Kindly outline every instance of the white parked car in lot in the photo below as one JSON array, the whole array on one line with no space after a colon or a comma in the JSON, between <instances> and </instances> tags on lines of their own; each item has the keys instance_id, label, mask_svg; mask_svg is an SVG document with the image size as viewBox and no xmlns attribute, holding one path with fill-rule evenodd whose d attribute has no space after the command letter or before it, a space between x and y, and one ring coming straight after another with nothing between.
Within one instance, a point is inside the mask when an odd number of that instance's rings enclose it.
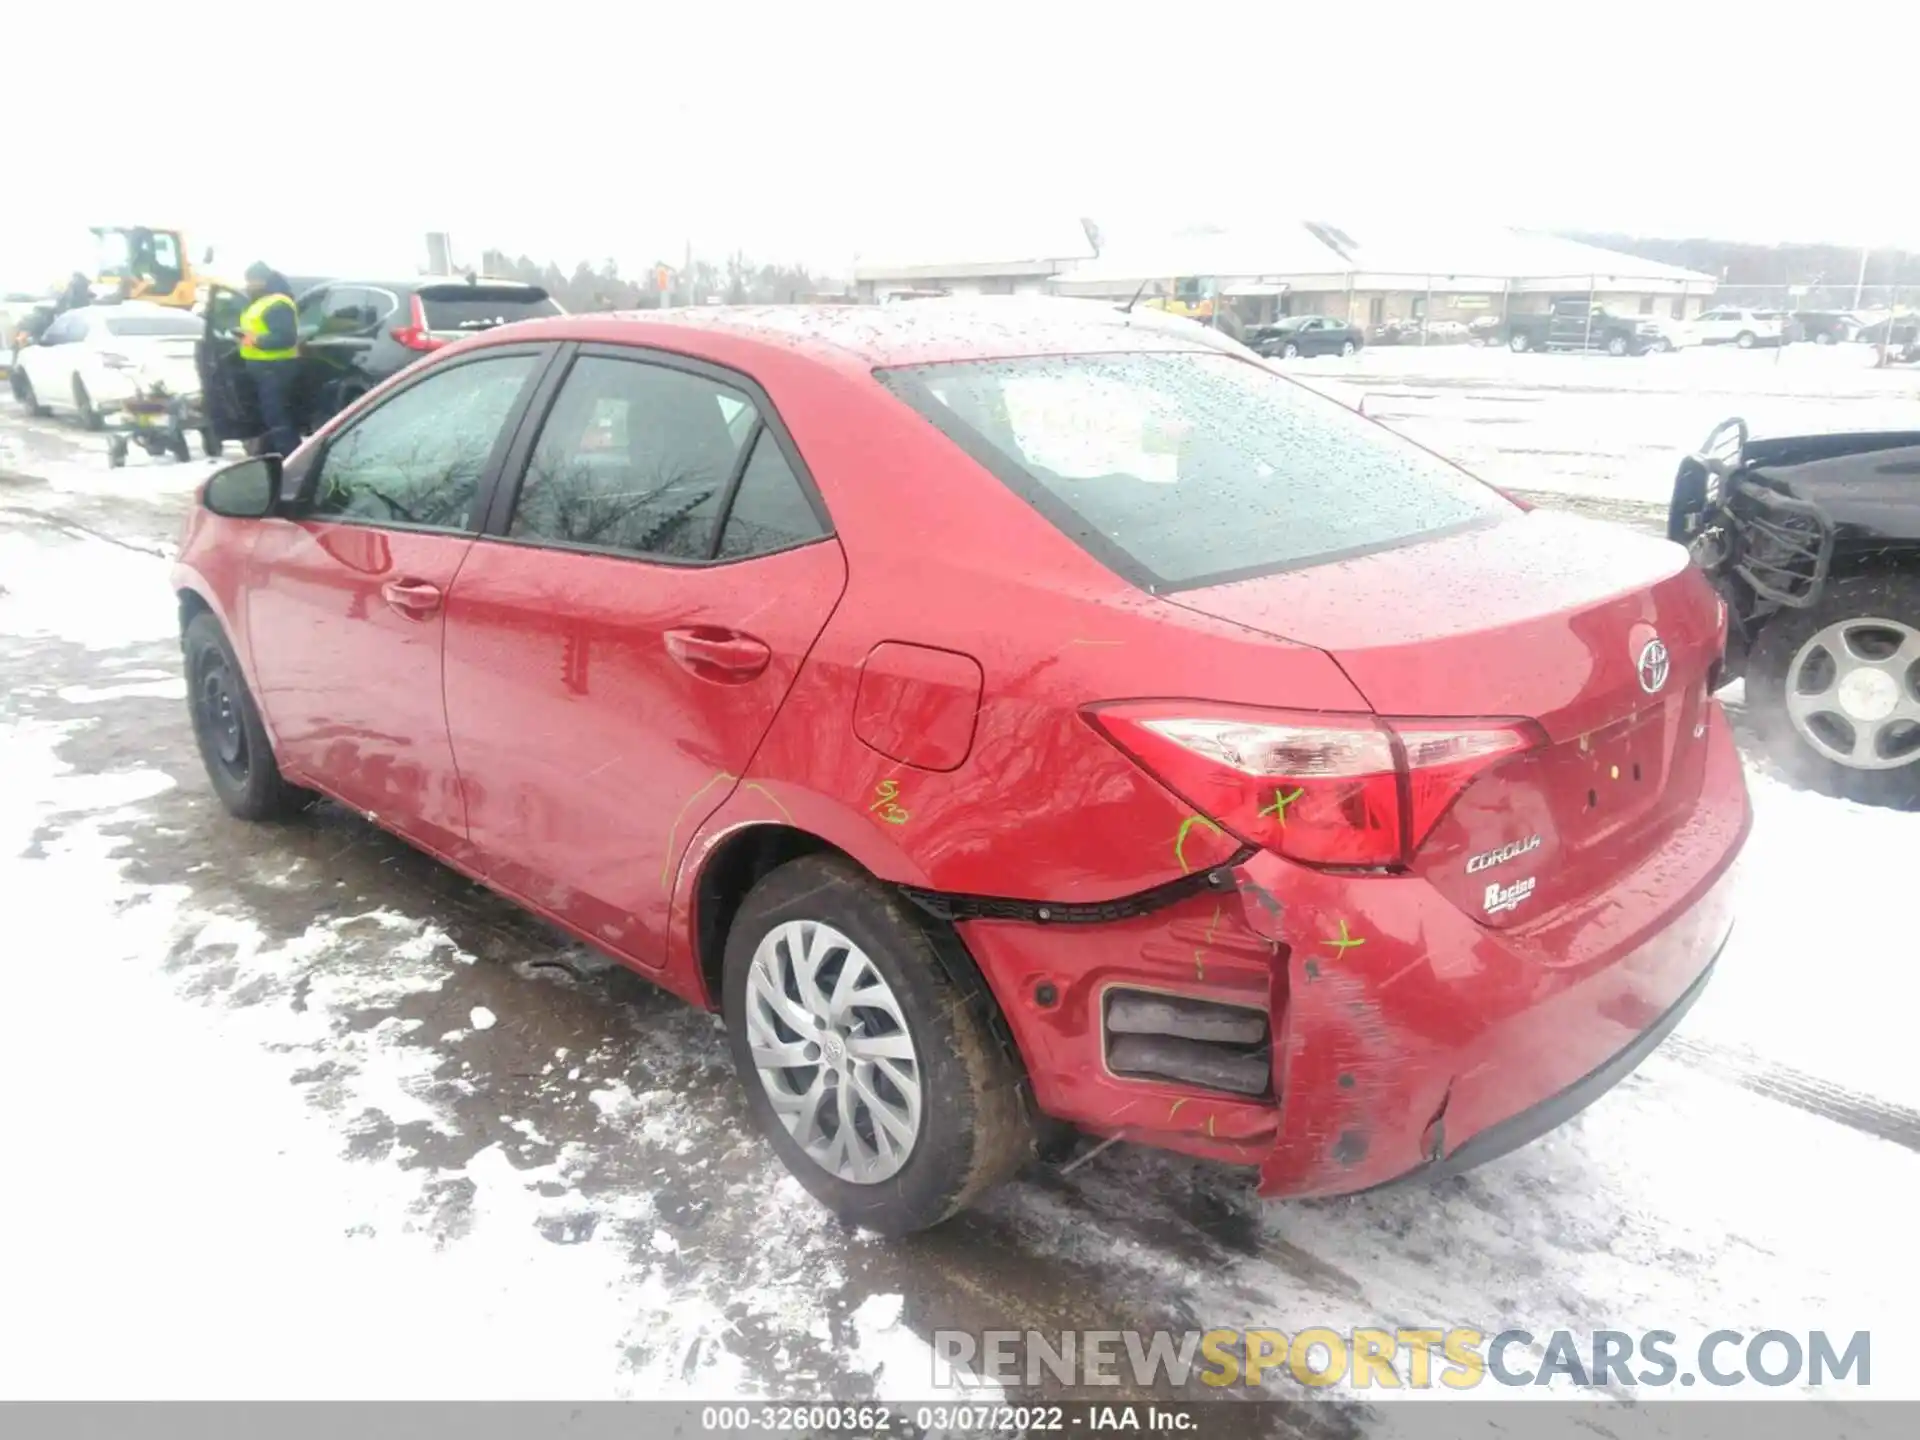
<instances>
[{"instance_id":1,"label":"white parked car in lot","mask_svg":"<svg viewBox=\"0 0 1920 1440\"><path fill-rule=\"evenodd\" d=\"M1688 326L1700 344L1734 344L1742 348L1750 348L1759 344L1778 345L1783 339L1783 319L1778 315L1765 315L1750 309L1722 307L1704 312Z\"/></svg>"},{"instance_id":2,"label":"white parked car in lot","mask_svg":"<svg viewBox=\"0 0 1920 1440\"><path fill-rule=\"evenodd\" d=\"M32 414L43 415L55 409L75 414L88 429L100 428L103 416L159 385L172 395L195 394L200 388L195 362L195 344L204 329L200 317L175 309L137 302L73 309L56 317L37 343L20 351L16 364L24 384L15 391Z\"/></svg>"}]
</instances>

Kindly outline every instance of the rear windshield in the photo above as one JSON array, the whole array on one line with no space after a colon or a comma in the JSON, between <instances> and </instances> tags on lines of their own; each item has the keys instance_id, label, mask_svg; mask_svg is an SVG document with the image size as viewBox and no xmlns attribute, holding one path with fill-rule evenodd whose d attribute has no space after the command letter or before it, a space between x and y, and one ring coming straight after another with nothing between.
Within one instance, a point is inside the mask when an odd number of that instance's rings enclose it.
<instances>
[{"instance_id":1,"label":"rear windshield","mask_svg":"<svg viewBox=\"0 0 1920 1440\"><path fill-rule=\"evenodd\" d=\"M478 331L517 321L562 313L559 306L544 291L537 288L491 288L484 286L461 287L442 290L426 290L419 293L429 331Z\"/></svg>"},{"instance_id":2,"label":"rear windshield","mask_svg":"<svg viewBox=\"0 0 1920 1440\"><path fill-rule=\"evenodd\" d=\"M1513 511L1509 501L1438 457L1262 366L1229 355L1176 352L1043 357L909 367L879 372L884 382L1036 507L1054 525L1123 577L1152 591L1189 588L1314 564L1388 547Z\"/></svg>"},{"instance_id":3,"label":"rear windshield","mask_svg":"<svg viewBox=\"0 0 1920 1440\"><path fill-rule=\"evenodd\" d=\"M202 333L203 323L199 318L190 314L175 315L117 315L107 317L105 323L108 334L120 337L197 336Z\"/></svg>"}]
</instances>

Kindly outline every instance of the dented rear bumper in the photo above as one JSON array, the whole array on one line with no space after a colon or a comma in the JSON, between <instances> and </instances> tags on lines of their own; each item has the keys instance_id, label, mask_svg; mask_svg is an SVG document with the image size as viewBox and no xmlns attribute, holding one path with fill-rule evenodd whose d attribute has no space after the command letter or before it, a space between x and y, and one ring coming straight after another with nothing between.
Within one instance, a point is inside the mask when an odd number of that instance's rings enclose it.
<instances>
[{"instance_id":1,"label":"dented rear bumper","mask_svg":"<svg viewBox=\"0 0 1920 1440\"><path fill-rule=\"evenodd\" d=\"M1053 925L989 919L962 920L961 931L999 1001L1026 1064L1039 1108L1084 1130L1259 1168L1260 1193L1279 1197L1354 1193L1417 1174L1451 1174L1528 1142L1584 1108L1644 1060L1698 996L1733 924L1733 866L1751 819L1733 736L1716 710L1700 804L1665 840L1601 895L1502 930L1480 925L1417 875L1333 875L1258 853L1218 872L1210 888L1111 924ZM1102 1004L1116 986L1260 1008L1271 1018L1273 1086L1264 1096L1238 1095L1116 1073L1109 1063Z\"/></svg>"}]
</instances>

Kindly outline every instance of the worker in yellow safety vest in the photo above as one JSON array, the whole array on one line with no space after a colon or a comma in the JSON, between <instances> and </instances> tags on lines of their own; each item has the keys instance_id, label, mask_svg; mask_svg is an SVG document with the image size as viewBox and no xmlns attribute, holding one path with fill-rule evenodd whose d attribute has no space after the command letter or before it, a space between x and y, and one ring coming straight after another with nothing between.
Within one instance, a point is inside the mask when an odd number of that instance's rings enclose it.
<instances>
[{"instance_id":1,"label":"worker in yellow safety vest","mask_svg":"<svg viewBox=\"0 0 1920 1440\"><path fill-rule=\"evenodd\" d=\"M258 261L245 271L245 285L250 301L238 320L239 351L245 373L254 391L264 431L260 453L289 456L299 443L299 432L292 415L292 395L299 356L298 312L285 276Z\"/></svg>"}]
</instances>

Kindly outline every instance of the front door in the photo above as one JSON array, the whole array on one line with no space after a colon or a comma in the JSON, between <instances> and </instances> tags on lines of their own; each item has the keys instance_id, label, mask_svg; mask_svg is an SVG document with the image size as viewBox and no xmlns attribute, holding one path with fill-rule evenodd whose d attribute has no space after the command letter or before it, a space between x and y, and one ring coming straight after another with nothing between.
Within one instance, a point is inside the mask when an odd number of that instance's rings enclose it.
<instances>
[{"instance_id":1,"label":"front door","mask_svg":"<svg viewBox=\"0 0 1920 1440\"><path fill-rule=\"evenodd\" d=\"M739 781L845 585L845 561L771 407L743 377L634 349L586 350L573 363L539 432L509 514L503 504L460 570L447 604L446 706L477 861L487 878L640 965L661 966L673 883L686 844Z\"/></svg>"},{"instance_id":2,"label":"front door","mask_svg":"<svg viewBox=\"0 0 1920 1440\"><path fill-rule=\"evenodd\" d=\"M546 352L530 347L512 352L488 352L428 372L331 436L302 480L302 498L291 518L265 522L253 551L247 635L260 702L272 726L282 767L435 851L457 859L465 852L466 820L446 730L440 675L446 598L473 542L478 502Z\"/></svg>"}]
</instances>

